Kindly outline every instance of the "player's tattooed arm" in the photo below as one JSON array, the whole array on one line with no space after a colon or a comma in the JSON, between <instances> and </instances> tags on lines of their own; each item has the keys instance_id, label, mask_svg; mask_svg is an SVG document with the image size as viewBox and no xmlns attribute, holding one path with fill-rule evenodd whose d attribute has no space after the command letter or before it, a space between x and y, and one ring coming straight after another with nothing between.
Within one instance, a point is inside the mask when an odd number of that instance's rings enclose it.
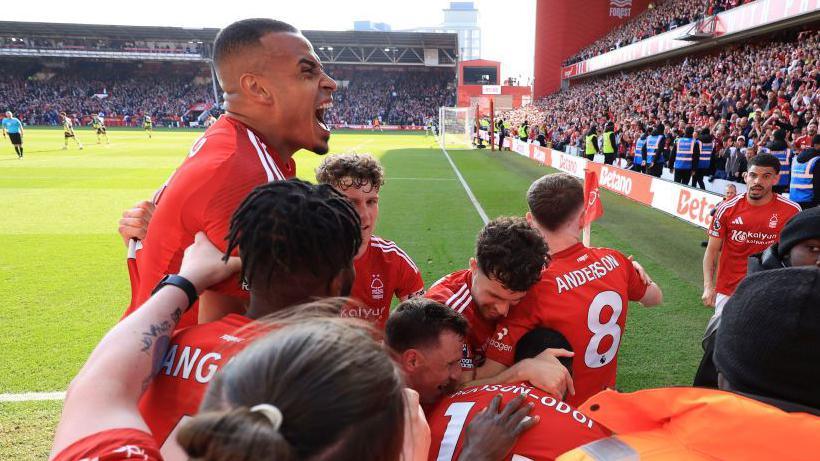
<instances>
[{"instance_id":1,"label":"player's tattooed arm","mask_svg":"<svg viewBox=\"0 0 820 461\"><path fill-rule=\"evenodd\" d=\"M69 388L64 405L62 417L56 432L52 452L52 456L84 437L113 428L128 428L149 431L138 410L138 402L150 378L158 368L170 342L171 333L189 304L188 296L183 290L173 286L167 286L157 292L137 310L112 328L95 349ZM179 274L194 284L198 292L229 277L239 269L239 258L230 258L227 263L222 261L222 253L205 238L204 233L198 233L193 245L186 250Z\"/></svg>"},{"instance_id":2,"label":"player's tattooed arm","mask_svg":"<svg viewBox=\"0 0 820 461\"><path fill-rule=\"evenodd\" d=\"M150 374L146 376L143 381L142 388L143 392L146 390L153 378L158 372L162 364L171 340L171 336L183 313L183 308L179 307L171 313L170 319L150 325L148 329L142 333L141 344L142 344L141 351L149 355L153 364Z\"/></svg>"}]
</instances>

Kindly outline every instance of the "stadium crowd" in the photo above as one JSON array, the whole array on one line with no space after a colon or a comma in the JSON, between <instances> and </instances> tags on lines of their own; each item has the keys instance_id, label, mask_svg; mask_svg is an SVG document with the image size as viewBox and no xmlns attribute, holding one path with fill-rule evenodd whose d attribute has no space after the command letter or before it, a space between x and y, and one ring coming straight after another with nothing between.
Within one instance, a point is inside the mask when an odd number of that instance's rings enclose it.
<instances>
[{"instance_id":1,"label":"stadium crowd","mask_svg":"<svg viewBox=\"0 0 820 461\"><path fill-rule=\"evenodd\" d=\"M796 154L811 144L812 136L816 135L820 112L820 35L816 32L794 32L789 35L753 43L727 46L714 53L686 58L674 63L588 79L540 100L529 106L504 114L514 133L525 120L538 128L527 133L534 142L542 134L541 142L561 149L571 147L582 153L588 149L587 136L596 135L598 145L609 121L615 136L614 153L620 158L633 159L636 145L647 130L659 129L664 137L665 160L669 160L676 139L684 137L687 126L693 127L696 134L707 128L714 139L714 151L708 175L740 182L751 158L780 137Z\"/></svg>"},{"instance_id":2,"label":"stadium crowd","mask_svg":"<svg viewBox=\"0 0 820 461\"><path fill-rule=\"evenodd\" d=\"M752 1L747 0L661 0L656 3L650 5L648 9L633 19L616 28L603 37L584 48L564 62L565 66L597 56L613 50L677 28L694 22L705 17L716 14Z\"/></svg>"},{"instance_id":3,"label":"stadium crowd","mask_svg":"<svg viewBox=\"0 0 820 461\"><path fill-rule=\"evenodd\" d=\"M192 82L192 78L168 76L129 78L122 79L101 77L90 78L61 74L46 80L22 79L0 81L0 98L26 125L61 125L59 113L64 111L81 117L102 113L109 117L121 117L129 124L135 124L140 116L149 115L161 124L173 122L184 122L184 116L191 106L198 103L213 102L213 94L210 85L199 85Z\"/></svg>"},{"instance_id":4,"label":"stadium crowd","mask_svg":"<svg viewBox=\"0 0 820 461\"><path fill-rule=\"evenodd\" d=\"M331 76L341 84L334 96L334 106L328 114L330 123L341 125L349 124L353 125L368 124L378 118L383 123L393 125L411 125L422 126L427 119L437 114L438 108L444 106L453 106L455 102L455 93L453 73L445 71L424 71L359 70L353 71L338 67L329 70Z\"/></svg>"},{"instance_id":5,"label":"stadium crowd","mask_svg":"<svg viewBox=\"0 0 820 461\"><path fill-rule=\"evenodd\" d=\"M201 103L212 104L213 94L209 78L196 79L195 72L180 71L169 75L146 75L124 78L114 73L62 72L47 79L25 78L21 76L0 81L0 101L27 125L61 125L59 113L65 111L89 122L91 114L103 113L109 118L122 118L126 126L135 125L140 117L148 114L160 125L184 123L191 120L185 115L192 106ZM334 106L326 115L326 122L336 125L367 125L378 119L382 124L423 126L426 120L434 116L440 106L452 106L455 102L455 91L452 71L398 72L379 70L346 70L343 66L330 69L331 76L339 81L339 88L334 97Z\"/></svg>"}]
</instances>

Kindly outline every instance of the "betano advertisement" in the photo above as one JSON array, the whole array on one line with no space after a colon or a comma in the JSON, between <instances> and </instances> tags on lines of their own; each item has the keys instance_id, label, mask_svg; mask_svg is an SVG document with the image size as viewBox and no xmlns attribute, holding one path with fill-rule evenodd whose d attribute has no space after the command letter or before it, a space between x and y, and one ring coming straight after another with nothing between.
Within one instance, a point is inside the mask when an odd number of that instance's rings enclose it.
<instances>
[{"instance_id":1,"label":"betano advertisement","mask_svg":"<svg viewBox=\"0 0 820 461\"><path fill-rule=\"evenodd\" d=\"M583 179L585 171L588 167L598 174L600 186L606 189L669 214L705 229L711 224L711 210L717 206L723 197L707 191L688 187L669 181L624 169L590 161L582 157L574 156L558 151L512 139L512 151L546 165Z\"/></svg>"}]
</instances>

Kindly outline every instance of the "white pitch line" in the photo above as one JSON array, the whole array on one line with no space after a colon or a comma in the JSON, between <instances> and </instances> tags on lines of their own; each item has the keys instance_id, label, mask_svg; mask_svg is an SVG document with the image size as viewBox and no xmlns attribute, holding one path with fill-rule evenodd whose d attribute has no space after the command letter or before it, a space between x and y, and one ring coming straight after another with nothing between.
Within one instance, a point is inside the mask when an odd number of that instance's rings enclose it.
<instances>
[{"instance_id":1,"label":"white pitch line","mask_svg":"<svg viewBox=\"0 0 820 461\"><path fill-rule=\"evenodd\" d=\"M64 392L29 392L27 393L22 393L16 394L10 393L4 394L0 394L0 402L17 402L40 401L47 401L64 400L66 393Z\"/></svg>"},{"instance_id":2,"label":"white pitch line","mask_svg":"<svg viewBox=\"0 0 820 461\"><path fill-rule=\"evenodd\" d=\"M489 220L488 216L480 204L467 183L448 153L444 147L440 146L442 151L462 185L469 198L482 220L484 224L488 224Z\"/></svg>"},{"instance_id":3,"label":"white pitch line","mask_svg":"<svg viewBox=\"0 0 820 461\"><path fill-rule=\"evenodd\" d=\"M385 180L398 180L421 181L457 181L453 178L430 178L410 177L386 177Z\"/></svg>"}]
</instances>

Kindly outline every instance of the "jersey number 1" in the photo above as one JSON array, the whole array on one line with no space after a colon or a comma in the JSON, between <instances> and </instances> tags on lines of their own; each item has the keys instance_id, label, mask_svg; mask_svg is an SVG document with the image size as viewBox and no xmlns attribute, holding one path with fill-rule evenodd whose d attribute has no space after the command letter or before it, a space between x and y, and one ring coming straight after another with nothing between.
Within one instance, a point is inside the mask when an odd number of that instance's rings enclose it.
<instances>
[{"instance_id":1,"label":"jersey number 1","mask_svg":"<svg viewBox=\"0 0 820 461\"><path fill-rule=\"evenodd\" d=\"M455 402L450 405L444 415L449 416L450 420L443 436L438 456L436 461L452 461L459 440L470 411L474 406L476 402ZM528 458L514 454L510 461L533 461Z\"/></svg>"}]
</instances>

